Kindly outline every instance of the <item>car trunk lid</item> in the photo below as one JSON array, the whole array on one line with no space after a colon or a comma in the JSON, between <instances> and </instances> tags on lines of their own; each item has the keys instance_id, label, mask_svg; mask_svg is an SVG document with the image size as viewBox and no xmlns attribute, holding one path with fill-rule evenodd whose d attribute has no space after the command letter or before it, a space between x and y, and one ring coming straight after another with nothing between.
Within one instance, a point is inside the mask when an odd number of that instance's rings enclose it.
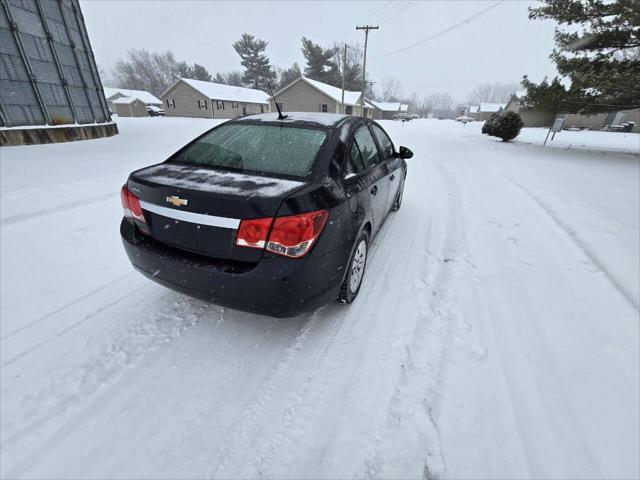
<instances>
[{"instance_id":1,"label":"car trunk lid","mask_svg":"<svg viewBox=\"0 0 640 480\"><path fill-rule=\"evenodd\" d=\"M256 263L262 255L262 250L239 247L235 244L238 225L242 219L274 217L284 198L305 185L303 182L279 178L248 174L174 163L162 163L132 173L127 187L139 198L151 236L160 242L182 249L214 258Z\"/></svg>"}]
</instances>

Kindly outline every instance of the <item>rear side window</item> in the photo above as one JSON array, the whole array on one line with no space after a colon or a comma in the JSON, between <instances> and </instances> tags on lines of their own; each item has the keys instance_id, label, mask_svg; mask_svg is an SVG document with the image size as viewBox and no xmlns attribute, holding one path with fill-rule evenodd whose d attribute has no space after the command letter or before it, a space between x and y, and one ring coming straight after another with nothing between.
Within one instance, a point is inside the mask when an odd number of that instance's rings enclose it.
<instances>
[{"instance_id":1,"label":"rear side window","mask_svg":"<svg viewBox=\"0 0 640 480\"><path fill-rule=\"evenodd\" d=\"M384 158L388 158L392 157L394 153L394 149L393 144L387 134L381 128L376 125L371 124L372 129L377 140L383 152Z\"/></svg>"},{"instance_id":2,"label":"rear side window","mask_svg":"<svg viewBox=\"0 0 640 480\"><path fill-rule=\"evenodd\" d=\"M367 126L362 126L356 131L355 136L365 168L367 168L379 162L380 160L376 144Z\"/></svg>"},{"instance_id":3,"label":"rear side window","mask_svg":"<svg viewBox=\"0 0 640 480\"><path fill-rule=\"evenodd\" d=\"M177 154L172 160L176 162L222 168L235 171L259 173L280 174L297 177L303 177L311 173L315 157L326 138L326 133L322 130L270 125L232 124L219 126Z\"/></svg>"},{"instance_id":4,"label":"rear side window","mask_svg":"<svg viewBox=\"0 0 640 480\"><path fill-rule=\"evenodd\" d=\"M358 146L356 140L352 144L350 155L351 159L351 164L355 172L359 172L364 170L365 166Z\"/></svg>"}]
</instances>

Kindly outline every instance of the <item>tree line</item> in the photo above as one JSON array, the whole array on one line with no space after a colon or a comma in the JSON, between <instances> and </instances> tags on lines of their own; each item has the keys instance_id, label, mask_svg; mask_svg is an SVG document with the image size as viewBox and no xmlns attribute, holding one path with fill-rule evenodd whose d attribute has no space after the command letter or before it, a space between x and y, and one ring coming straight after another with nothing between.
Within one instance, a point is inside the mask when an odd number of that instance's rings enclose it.
<instances>
[{"instance_id":1,"label":"tree line","mask_svg":"<svg viewBox=\"0 0 640 480\"><path fill-rule=\"evenodd\" d=\"M345 89L359 91L363 85L360 60L362 53L359 44L348 44L345 53L344 44L335 41L331 46L324 47L305 37L301 38L301 52L305 62L303 68L296 62L286 68L279 68L272 65L266 53L268 42L245 32L232 46L238 55L243 69L212 74L202 65L198 63L189 64L176 58L172 52L150 52L145 49L130 49L125 59L119 60L113 68L111 82L122 88L146 90L157 96L172 85L180 77L259 89L267 92L269 84L276 90L303 76L341 88L344 72Z\"/></svg>"}]
</instances>

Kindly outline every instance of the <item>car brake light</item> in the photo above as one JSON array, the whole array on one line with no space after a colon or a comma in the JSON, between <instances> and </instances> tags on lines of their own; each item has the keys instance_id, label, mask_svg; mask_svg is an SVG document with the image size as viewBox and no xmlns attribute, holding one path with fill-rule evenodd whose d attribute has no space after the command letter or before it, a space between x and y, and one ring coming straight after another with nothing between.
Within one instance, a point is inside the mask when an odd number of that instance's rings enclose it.
<instances>
[{"instance_id":1,"label":"car brake light","mask_svg":"<svg viewBox=\"0 0 640 480\"><path fill-rule=\"evenodd\" d=\"M121 190L121 201L124 211L125 217L133 219L141 222L146 223L144 216L143 211L141 207L139 198L135 195L124 185Z\"/></svg>"},{"instance_id":2,"label":"car brake light","mask_svg":"<svg viewBox=\"0 0 640 480\"><path fill-rule=\"evenodd\" d=\"M242 220L239 227L235 245L261 249L265 247L266 241L273 218L262 218L258 219Z\"/></svg>"},{"instance_id":3,"label":"car brake light","mask_svg":"<svg viewBox=\"0 0 640 480\"><path fill-rule=\"evenodd\" d=\"M311 212L283 217L242 220L239 227L236 245L257 248L266 248L267 251L292 258L301 258L309 252L321 233L329 217L329 213L326 209ZM270 226L272 231L269 233Z\"/></svg>"}]
</instances>

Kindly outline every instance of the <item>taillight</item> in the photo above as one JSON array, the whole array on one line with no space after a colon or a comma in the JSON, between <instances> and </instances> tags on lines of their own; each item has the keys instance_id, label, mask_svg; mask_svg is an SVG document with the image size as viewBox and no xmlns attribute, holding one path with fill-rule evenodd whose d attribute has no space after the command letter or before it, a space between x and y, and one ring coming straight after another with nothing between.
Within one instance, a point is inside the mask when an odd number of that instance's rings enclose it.
<instances>
[{"instance_id":1,"label":"taillight","mask_svg":"<svg viewBox=\"0 0 640 480\"><path fill-rule=\"evenodd\" d=\"M236 242L237 245L242 246L261 249L265 247L266 241L273 218L263 218L261 219L242 220L239 226Z\"/></svg>"},{"instance_id":2,"label":"taillight","mask_svg":"<svg viewBox=\"0 0 640 480\"><path fill-rule=\"evenodd\" d=\"M326 209L311 212L283 217L242 220L239 227L236 245L257 248L266 248L267 251L292 258L300 258L307 254L320 235L329 217L329 213Z\"/></svg>"},{"instance_id":3,"label":"taillight","mask_svg":"<svg viewBox=\"0 0 640 480\"><path fill-rule=\"evenodd\" d=\"M141 222L146 223L144 216L143 211L141 207L139 198L135 195L124 185L121 190L121 201L123 208L125 217L140 221Z\"/></svg>"}]
</instances>

